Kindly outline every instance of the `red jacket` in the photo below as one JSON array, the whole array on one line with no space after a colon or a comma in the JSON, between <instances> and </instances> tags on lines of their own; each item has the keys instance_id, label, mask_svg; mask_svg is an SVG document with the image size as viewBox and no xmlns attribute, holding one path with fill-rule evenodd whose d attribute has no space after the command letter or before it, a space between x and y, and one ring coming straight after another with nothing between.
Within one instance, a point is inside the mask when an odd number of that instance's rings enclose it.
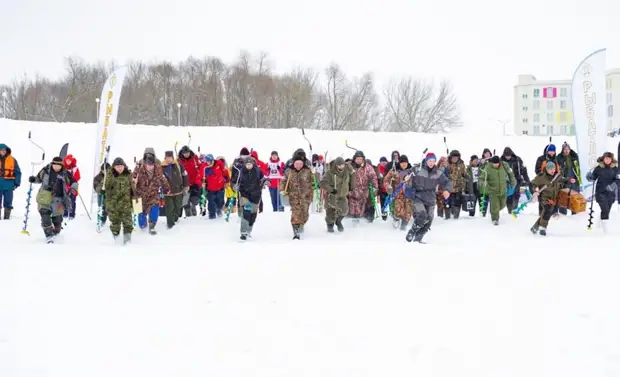
<instances>
[{"instance_id":1,"label":"red jacket","mask_svg":"<svg viewBox=\"0 0 620 377\"><path fill-rule=\"evenodd\" d=\"M208 191L220 191L225 189L226 183L230 182L230 177L228 172L222 160L215 160L212 165L204 164L204 175L206 182L206 187Z\"/></svg>"},{"instance_id":2,"label":"red jacket","mask_svg":"<svg viewBox=\"0 0 620 377\"><path fill-rule=\"evenodd\" d=\"M380 163L378 166L378 169L380 173L383 177L389 172L387 169L388 166L389 165ZM380 192L385 193L387 193L387 189L386 188L385 183L384 183L380 185Z\"/></svg>"},{"instance_id":3,"label":"red jacket","mask_svg":"<svg viewBox=\"0 0 620 377\"><path fill-rule=\"evenodd\" d=\"M201 169L202 164L199 159L197 155L190 151L190 155L188 159L184 159L182 155L179 156L178 161L184 168L187 173L190 186L201 186L203 178L204 165Z\"/></svg>"},{"instance_id":4,"label":"red jacket","mask_svg":"<svg viewBox=\"0 0 620 377\"><path fill-rule=\"evenodd\" d=\"M250 155L256 162L256 164L259 168L263 174L265 174L267 170L267 168L266 164L259 159L258 154L256 151L252 151Z\"/></svg>"},{"instance_id":5,"label":"red jacket","mask_svg":"<svg viewBox=\"0 0 620 377\"><path fill-rule=\"evenodd\" d=\"M80 179L81 178L79 169L77 167L77 162L73 155L69 154L68 154L63 161L64 168L72 173L73 177L77 183Z\"/></svg>"},{"instance_id":6,"label":"red jacket","mask_svg":"<svg viewBox=\"0 0 620 377\"><path fill-rule=\"evenodd\" d=\"M276 160L271 159L265 164L266 168L264 171L264 175L270 179L270 188L278 188L280 183L284 176L285 164L283 161L282 163L278 157Z\"/></svg>"}]
</instances>

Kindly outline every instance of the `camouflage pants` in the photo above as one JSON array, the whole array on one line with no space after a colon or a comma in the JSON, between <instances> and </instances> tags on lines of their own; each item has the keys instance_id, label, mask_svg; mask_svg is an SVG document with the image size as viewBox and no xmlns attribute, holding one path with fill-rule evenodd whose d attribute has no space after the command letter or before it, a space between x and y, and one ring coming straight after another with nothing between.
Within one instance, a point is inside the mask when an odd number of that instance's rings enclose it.
<instances>
[{"instance_id":1,"label":"camouflage pants","mask_svg":"<svg viewBox=\"0 0 620 377\"><path fill-rule=\"evenodd\" d=\"M121 224L123 229L123 233L126 234L133 232L133 222L132 211L131 207L124 209L119 209L119 210L112 208L109 211L110 229L113 235L119 235L121 230Z\"/></svg>"},{"instance_id":2,"label":"camouflage pants","mask_svg":"<svg viewBox=\"0 0 620 377\"><path fill-rule=\"evenodd\" d=\"M327 224L331 225L335 224L338 219L342 219L346 216L348 212L349 206L347 198L332 198L330 194L326 201L326 215L325 219Z\"/></svg>"},{"instance_id":3,"label":"camouflage pants","mask_svg":"<svg viewBox=\"0 0 620 377\"><path fill-rule=\"evenodd\" d=\"M394 199L394 217L402 220L406 223L410 221L412 217L413 213L413 203L410 199L409 201L404 195L400 195Z\"/></svg>"},{"instance_id":4,"label":"camouflage pants","mask_svg":"<svg viewBox=\"0 0 620 377\"><path fill-rule=\"evenodd\" d=\"M289 197L291 212L291 225L305 225L309 218L309 208L312 203L312 199Z\"/></svg>"}]
</instances>

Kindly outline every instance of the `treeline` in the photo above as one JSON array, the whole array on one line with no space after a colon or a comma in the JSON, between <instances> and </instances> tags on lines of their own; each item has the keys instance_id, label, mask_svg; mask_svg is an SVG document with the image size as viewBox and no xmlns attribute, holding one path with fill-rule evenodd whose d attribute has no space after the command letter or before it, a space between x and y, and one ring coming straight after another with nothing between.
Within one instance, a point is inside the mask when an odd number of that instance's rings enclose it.
<instances>
[{"instance_id":1,"label":"treeline","mask_svg":"<svg viewBox=\"0 0 620 377\"><path fill-rule=\"evenodd\" d=\"M128 73L121 95L118 123L163 125L220 126L273 128L299 127L330 130L360 130L434 133L461 126L461 117L456 97L449 82L435 83L409 77L395 79L379 92L375 86L371 72L359 77L349 77L335 63L322 72L301 68L282 74L275 74L266 53L255 56L243 52L233 64L226 64L217 57L191 58L181 63L161 62L150 63L135 61L128 64ZM20 120L61 122L95 122L97 117L98 99L105 81L115 64L90 64L79 58L66 58L66 74L59 80L25 76L8 85L0 86L0 92L6 93L0 111L6 112L5 117Z\"/></svg>"}]
</instances>

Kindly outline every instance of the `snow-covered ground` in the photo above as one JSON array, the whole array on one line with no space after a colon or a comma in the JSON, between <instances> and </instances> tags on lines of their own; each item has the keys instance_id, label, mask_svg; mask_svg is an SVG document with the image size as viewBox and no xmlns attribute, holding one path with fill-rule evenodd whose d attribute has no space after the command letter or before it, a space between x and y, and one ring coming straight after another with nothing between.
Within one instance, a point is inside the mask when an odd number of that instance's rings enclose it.
<instances>
[{"instance_id":1,"label":"snow-covered ground","mask_svg":"<svg viewBox=\"0 0 620 377\"><path fill-rule=\"evenodd\" d=\"M171 231L161 224L155 237L136 231L131 247L115 246L108 231L97 234L80 205L78 218L67 226L55 245L44 245L37 212L31 212L30 237L20 234L30 163L40 157L27 141L27 132L46 149L48 162L67 141L82 170L82 196L89 203L94 147L94 125L0 121L0 143L8 144L24 170L24 182L16 197L13 221L0 221L0 253L0 377L207 377L347 377L375 376L388 377L522 377L527 376L598 377L620 376L620 306L615 298L620 282L617 241L620 234L620 214L614 209L610 235L604 236L600 229L586 230L587 214L552 220L547 238L532 236L528 230L537 217L529 211L516 219L503 213L500 228L480 217L436 221L425 245L406 244L403 233L382 221L353 228L347 222L345 234L327 235L322 215L312 214L303 241L292 241L288 213L265 212L259 217L251 242L239 243L236 216L228 223L219 220L187 219ZM242 146L255 148L263 158L276 149L284 159L297 147L308 148L299 130L200 129L130 126L119 128L111 152L131 161L150 145L159 153L187 143L187 131L192 132L192 146L201 146L201 152L233 158ZM374 160L397 149L415 159L425 147L439 155L446 153L442 135L338 133L307 131L316 153L328 150L330 156L349 155L344 139ZM487 147L499 152L508 144L532 167L549 138L517 137L489 139L482 135L447 136L449 148L460 150L465 159Z\"/></svg>"}]
</instances>

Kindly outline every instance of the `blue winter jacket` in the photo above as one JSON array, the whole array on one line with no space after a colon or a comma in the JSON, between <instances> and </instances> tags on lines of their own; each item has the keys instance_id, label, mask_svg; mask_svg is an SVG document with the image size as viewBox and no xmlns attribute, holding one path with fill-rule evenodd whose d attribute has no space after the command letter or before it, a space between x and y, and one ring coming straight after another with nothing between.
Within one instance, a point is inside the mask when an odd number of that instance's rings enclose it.
<instances>
[{"instance_id":1,"label":"blue winter jacket","mask_svg":"<svg viewBox=\"0 0 620 377\"><path fill-rule=\"evenodd\" d=\"M13 169L14 179L4 179L6 173L5 162L8 157L11 156L11 150L6 144L0 143L0 149L5 149L7 152L5 156L0 158L0 191L11 191L20 186L21 184L21 170L17 161L14 157L13 159L14 163Z\"/></svg>"}]
</instances>

